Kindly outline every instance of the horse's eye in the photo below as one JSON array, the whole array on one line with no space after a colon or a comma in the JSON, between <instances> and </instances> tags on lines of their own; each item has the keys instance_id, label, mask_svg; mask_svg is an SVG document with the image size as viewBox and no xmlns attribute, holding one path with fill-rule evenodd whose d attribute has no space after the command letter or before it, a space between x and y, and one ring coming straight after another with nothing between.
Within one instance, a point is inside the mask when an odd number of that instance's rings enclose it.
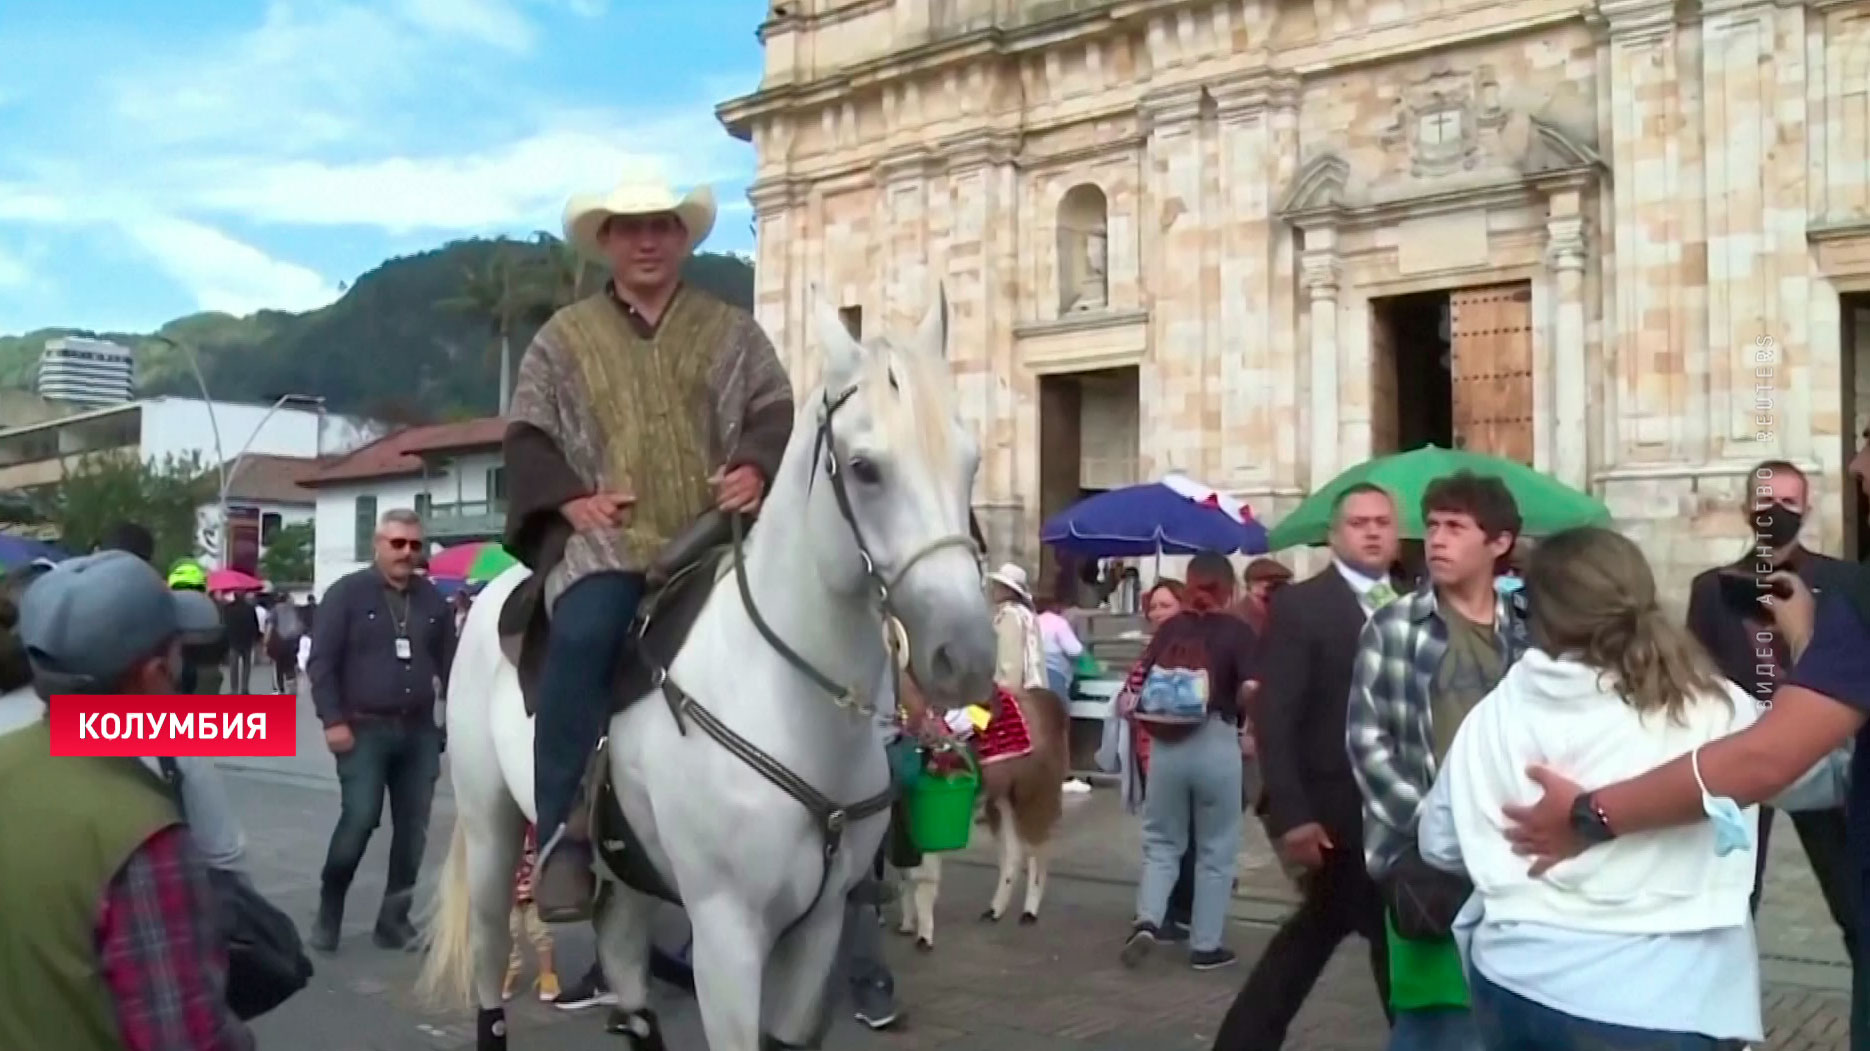
<instances>
[{"instance_id":1,"label":"horse's eye","mask_svg":"<svg viewBox=\"0 0 1870 1051\"><path fill-rule=\"evenodd\" d=\"M849 462L849 469L852 475L861 483L868 485L874 485L881 482L881 472L875 463L863 457L853 457Z\"/></svg>"}]
</instances>

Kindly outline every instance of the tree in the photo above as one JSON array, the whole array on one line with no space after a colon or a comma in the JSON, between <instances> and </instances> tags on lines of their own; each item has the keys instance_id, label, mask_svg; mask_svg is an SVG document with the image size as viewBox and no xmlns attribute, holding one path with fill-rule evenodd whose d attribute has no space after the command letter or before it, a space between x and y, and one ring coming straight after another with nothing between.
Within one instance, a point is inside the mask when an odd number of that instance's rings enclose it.
<instances>
[{"instance_id":1,"label":"tree","mask_svg":"<svg viewBox=\"0 0 1870 1051\"><path fill-rule=\"evenodd\" d=\"M279 528L262 554L259 565L261 575L275 586L310 583L313 578L313 551L314 529L312 522L299 522Z\"/></svg>"},{"instance_id":2,"label":"tree","mask_svg":"<svg viewBox=\"0 0 1870 1051\"><path fill-rule=\"evenodd\" d=\"M550 295L541 285L541 268L524 260L514 249L503 245L478 268L463 268L463 281L457 293L441 300L439 306L477 319L493 338L499 361L499 412L504 414L509 406L513 376L511 364L513 334L520 324L536 310L536 304Z\"/></svg>"},{"instance_id":3,"label":"tree","mask_svg":"<svg viewBox=\"0 0 1870 1051\"><path fill-rule=\"evenodd\" d=\"M152 463L122 449L88 455L65 468L62 481L50 490L44 510L45 518L57 527L63 546L74 554L92 551L110 529L121 522L132 522L147 528L155 539L156 566L164 569L178 559L196 557L199 508L216 498L212 472L205 472L199 455L177 456L172 454Z\"/></svg>"}]
</instances>

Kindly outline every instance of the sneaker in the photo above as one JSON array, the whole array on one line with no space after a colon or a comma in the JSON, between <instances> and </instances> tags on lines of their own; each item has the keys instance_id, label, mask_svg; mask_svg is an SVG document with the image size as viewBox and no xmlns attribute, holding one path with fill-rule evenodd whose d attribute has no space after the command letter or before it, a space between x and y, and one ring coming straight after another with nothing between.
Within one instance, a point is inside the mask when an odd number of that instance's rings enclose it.
<instances>
[{"instance_id":1,"label":"sneaker","mask_svg":"<svg viewBox=\"0 0 1870 1051\"><path fill-rule=\"evenodd\" d=\"M1158 930L1155 925L1147 922L1138 922L1126 941L1120 954L1120 959L1125 968L1135 968L1146 958L1158 941Z\"/></svg>"},{"instance_id":2,"label":"sneaker","mask_svg":"<svg viewBox=\"0 0 1870 1051\"><path fill-rule=\"evenodd\" d=\"M1220 947L1215 949L1191 951L1190 956L1190 964L1193 969L1199 971L1215 970L1229 966L1237 962L1237 954L1226 948Z\"/></svg>"},{"instance_id":3,"label":"sneaker","mask_svg":"<svg viewBox=\"0 0 1870 1051\"><path fill-rule=\"evenodd\" d=\"M1074 778L1063 783L1061 787L1062 792L1073 795L1088 794L1093 791L1092 785L1083 780Z\"/></svg>"},{"instance_id":4,"label":"sneaker","mask_svg":"<svg viewBox=\"0 0 1870 1051\"><path fill-rule=\"evenodd\" d=\"M556 974L548 971L539 976L537 986L539 1000L548 1003L554 1003L561 994L560 982Z\"/></svg>"},{"instance_id":5,"label":"sneaker","mask_svg":"<svg viewBox=\"0 0 1870 1051\"><path fill-rule=\"evenodd\" d=\"M899 1018L900 1014L891 986L884 982L868 982L853 985L852 991L856 1020L873 1030L884 1030L895 1024Z\"/></svg>"},{"instance_id":6,"label":"sneaker","mask_svg":"<svg viewBox=\"0 0 1870 1051\"><path fill-rule=\"evenodd\" d=\"M503 982L502 999L506 1001L511 1000L517 987L521 974L520 968L516 966L509 966Z\"/></svg>"},{"instance_id":7,"label":"sneaker","mask_svg":"<svg viewBox=\"0 0 1870 1051\"><path fill-rule=\"evenodd\" d=\"M1188 923L1177 920L1171 920L1157 933L1156 939L1161 942L1171 944L1178 944L1185 943L1189 940L1190 934Z\"/></svg>"},{"instance_id":8,"label":"sneaker","mask_svg":"<svg viewBox=\"0 0 1870 1051\"><path fill-rule=\"evenodd\" d=\"M576 1011L599 1005L612 1006L617 1005L617 997L608 988L598 968L594 967L580 980L562 991L553 1001L553 1005L561 1010Z\"/></svg>"}]
</instances>

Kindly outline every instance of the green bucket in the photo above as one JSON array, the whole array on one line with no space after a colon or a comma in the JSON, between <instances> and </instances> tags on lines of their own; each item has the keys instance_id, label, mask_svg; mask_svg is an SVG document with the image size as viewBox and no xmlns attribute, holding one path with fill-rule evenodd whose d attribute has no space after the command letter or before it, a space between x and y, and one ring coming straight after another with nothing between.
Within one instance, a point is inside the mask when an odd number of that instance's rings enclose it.
<instances>
[{"instance_id":1,"label":"green bucket","mask_svg":"<svg viewBox=\"0 0 1870 1051\"><path fill-rule=\"evenodd\" d=\"M909 790L905 800L909 837L915 848L924 853L956 852L967 847L974 822L975 804L980 788L979 766L966 748L960 748L959 753L967 764L967 770L942 776L924 773Z\"/></svg>"}]
</instances>

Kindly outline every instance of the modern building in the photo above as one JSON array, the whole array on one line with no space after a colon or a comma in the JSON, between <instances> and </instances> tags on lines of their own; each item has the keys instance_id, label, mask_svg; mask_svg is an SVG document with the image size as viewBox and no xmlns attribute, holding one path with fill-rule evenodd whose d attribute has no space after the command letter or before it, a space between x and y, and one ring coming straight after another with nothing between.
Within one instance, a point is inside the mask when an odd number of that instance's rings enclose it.
<instances>
[{"instance_id":1,"label":"modern building","mask_svg":"<svg viewBox=\"0 0 1870 1051\"><path fill-rule=\"evenodd\" d=\"M721 105L722 122L756 148L757 313L801 385L816 379L809 287L815 283L865 333L912 327L940 279L952 304L949 356L985 450L976 503L995 549L1033 560L1039 521L1090 489L1179 470L1237 495L1271 519L1343 469L1374 455L1432 442L1512 456L1602 497L1669 584L1741 552L1749 467L1771 456L1806 466L1820 491L1809 539L1834 552L1858 539L1841 467L1870 413L1870 19L1863 0L1475 0L1071 0L787 0L760 27L766 66L757 91Z\"/></svg>"},{"instance_id":2,"label":"modern building","mask_svg":"<svg viewBox=\"0 0 1870 1051\"><path fill-rule=\"evenodd\" d=\"M207 470L218 462L235 460L243 450L249 455L316 457L346 452L368 440L376 431L368 421L324 412L321 408L293 405L261 405L170 397L155 397L0 429L0 490L25 489L56 484L86 456L130 452L150 464L194 458Z\"/></svg>"},{"instance_id":3,"label":"modern building","mask_svg":"<svg viewBox=\"0 0 1870 1051\"><path fill-rule=\"evenodd\" d=\"M219 501L205 502L197 511L200 550L211 565L223 564L263 579L261 559L281 530L295 525L315 526L316 492L300 483L330 461L312 457L252 454L228 465L226 522ZM228 561L221 562L223 532L231 538ZM308 585L311 580L273 581L279 585Z\"/></svg>"},{"instance_id":4,"label":"modern building","mask_svg":"<svg viewBox=\"0 0 1870 1051\"><path fill-rule=\"evenodd\" d=\"M135 392L135 361L130 349L111 341L78 337L48 339L41 354L37 379L37 392L49 400L92 406L116 405L131 400Z\"/></svg>"},{"instance_id":5,"label":"modern building","mask_svg":"<svg viewBox=\"0 0 1870 1051\"><path fill-rule=\"evenodd\" d=\"M375 529L383 512L405 507L421 514L432 548L500 537L504 527L506 484L500 447L506 421L496 417L398 430L361 447L301 479L299 484L315 492L314 591L320 597L333 581L371 562Z\"/></svg>"}]
</instances>

